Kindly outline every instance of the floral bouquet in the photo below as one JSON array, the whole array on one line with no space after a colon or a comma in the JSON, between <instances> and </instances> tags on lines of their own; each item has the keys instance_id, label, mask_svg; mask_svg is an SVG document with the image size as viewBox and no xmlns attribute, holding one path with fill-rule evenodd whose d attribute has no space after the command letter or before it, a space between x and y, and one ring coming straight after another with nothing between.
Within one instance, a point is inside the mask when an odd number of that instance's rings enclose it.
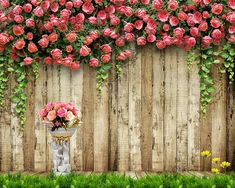
<instances>
[{"instance_id":1,"label":"floral bouquet","mask_svg":"<svg viewBox=\"0 0 235 188\"><path fill-rule=\"evenodd\" d=\"M72 127L75 125L80 123L80 119L78 118L78 114L79 110L71 103L57 102L51 103L53 102L49 103L41 110L39 114L41 119L47 123L51 126L51 131L55 131L56 129L64 127L62 128L66 129Z\"/></svg>"}]
</instances>

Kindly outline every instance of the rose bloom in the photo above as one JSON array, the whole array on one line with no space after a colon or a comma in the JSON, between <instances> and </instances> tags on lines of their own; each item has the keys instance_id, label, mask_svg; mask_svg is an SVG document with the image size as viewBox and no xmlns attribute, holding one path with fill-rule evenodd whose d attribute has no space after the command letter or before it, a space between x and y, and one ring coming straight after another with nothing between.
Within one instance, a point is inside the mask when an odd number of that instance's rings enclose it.
<instances>
[{"instance_id":1,"label":"rose bloom","mask_svg":"<svg viewBox=\"0 0 235 188\"><path fill-rule=\"evenodd\" d=\"M104 10L100 10L97 14L97 18L103 20L105 20L107 18L106 13Z\"/></svg>"},{"instance_id":2,"label":"rose bloom","mask_svg":"<svg viewBox=\"0 0 235 188\"><path fill-rule=\"evenodd\" d=\"M145 18L143 17L146 16L146 10L142 9L137 9L136 16L140 18L141 19Z\"/></svg>"},{"instance_id":3,"label":"rose bloom","mask_svg":"<svg viewBox=\"0 0 235 188\"><path fill-rule=\"evenodd\" d=\"M18 39L15 44L16 45L14 45L16 49L20 50L24 48L25 46L25 41L21 39Z\"/></svg>"},{"instance_id":4,"label":"rose bloom","mask_svg":"<svg viewBox=\"0 0 235 188\"><path fill-rule=\"evenodd\" d=\"M59 108L57 112L57 115L62 118L63 116L64 118L67 113L67 109L63 107L61 108Z\"/></svg>"},{"instance_id":5,"label":"rose bloom","mask_svg":"<svg viewBox=\"0 0 235 188\"><path fill-rule=\"evenodd\" d=\"M124 52L122 52L116 56L116 60L123 61L125 61L127 58Z\"/></svg>"},{"instance_id":6,"label":"rose bloom","mask_svg":"<svg viewBox=\"0 0 235 188\"><path fill-rule=\"evenodd\" d=\"M94 40L98 39L100 36L98 31L96 29L95 31L91 31L89 34L90 37Z\"/></svg>"},{"instance_id":7,"label":"rose bloom","mask_svg":"<svg viewBox=\"0 0 235 188\"><path fill-rule=\"evenodd\" d=\"M111 59L111 54L105 54L101 56L101 61L104 63L108 63Z\"/></svg>"},{"instance_id":8,"label":"rose bloom","mask_svg":"<svg viewBox=\"0 0 235 188\"><path fill-rule=\"evenodd\" d=\"M51 52L51 56L52 54L53 59L60 59L62 55L62 51L61 50L56 48L55 50L54 48Z\"/></svg>"},{"instance_id":9,"label":"rose bloom","mask_svg":"<svg viewBox=\"0 0 235 188\"><path fill-rule=\"evenodd\" d=\"M115 44L117 46L121 47L125 45L125 38L124 37L120 37L116 39Z\"/></svg>"},{"instance_id":10,"label":"rose bloom","mask_svg":"<svg viewBox=\"0 0 235 188\"><path fill-rule=\"evenodd\" d=\"M22 23L24 21L24 17L20 15L16 15L14 18L14 21L17 23Z\"/></svg>"},{"instance_id":11,"label":"rose bloom","mask_svg":"<svg viewBox=\"0 0 235 188\"><path fill-rule=\"evenodd\" d=\"M206 21L205 21L201 22L201 23L198 28L200 31L206 31L208 29L208 25Z\"/></svg>"},{"instance_id":12,"label":"rose bloom","mask_svg":"<svg viewBox=\"0 0 235 188\"><path fill-rule=\"evenodd\" d=\"M219 19L217 18L212 18L210 22L211 26L214 28L219 28L221 25L221 23Z\"/></svg>"},{"instance_id":13,"label":"rose bloom","mask_svg":"<svg viewBox=\"0 0 235 188\"><path fill-rule=\"evenodd\" d=\"M47 48L49 43L49 40L48 39L44 37L45 38L40 39L38 42L39 45L43 48Z\"/></svg>"},{"instance_id":14,"label":"rose bloom","mask_svg":"<svg viewBox=\"0 0 235 188\"><path fill-rule=\"evenodd\" d=\"M111 25L114 25L115 26L120 24L120 19L115 15L110 15L110 21Z\"/></svg>"},{"instance_id":15,"label":"rose bloom","mask_svg":"<svg viewBox=\"0 0 235 188\"><path fill-rule=\"evenodd\" d=\"M97 18L93 16L88 18L89 23L93 25L97 24Z\"/></svg>"},{"instance_id":16,"label":"rose bloom","mask_svg":"<svg viewBox=\"0 0 235 188\"><path fill-rule=\"evenodd\" d=\"M131 17L133 14L133 9L130 7L126 7L125 15L128 17Z\"/></svg>"},{"instance_id":17,"label":"rose bloom","mask_svg":"<svg viewBox=\"0 0 235 188\"><path fill-rule=\"evenodd\" d=\"M182 11L180 11L177 16L180 21L184 21L187 20L187 16L188 17L186 13Z\"/></svg>"},{"instance_id":18,"label":"rose bloom","mask_svg":"<svg viewBox=\"0 0 235 188\"><path fill-rule=\"evenodd\" d=\"M235 9L235 0L228 0L227 3L227 4L230 8Z\"/></svg>"},{"instance_id":19,"label":"rose bloom","mask_svg":"<svg viewBox=\"0 0 235 188\"><path fill-rule=\"evenodd\" d=\"M75 18L76 18L76 22L82 24L84 23L85 19L85 15L82 13L78 13Z\"/></svg>"},{"instance_id":20,"label":"rose bloom","mask_svg":"<svg viewBox=\"0 0 235 188\"><path fill-rule=\"evenodd\" d=\"M133 54L132 51L128 50L126 50L122 52L124 53L126 57L132 57Z\"/></svg>"},{"instance_id":21,"label":"rose bloom","mask_svg":"<svg viewBox=\"0 0 235 188\"><path fill-rule=\"evenodd\" d=\"M227 15L227 16L226 20L232 24L235 24L235 12L229 12Z\"/></svg>"},{"instance_id":22,"label":"rose bloom","mask_svg":"<svg viewBox=\"0 0 235 188\"><path fill-rule=\"evenodd\" d=\"M52 33L48 36L48 40L53 43L54 41L55 43L58 39L58 37L57 33L54 32Z\"/></svg>"},{"instance_id":23,"label":"rose bloom","mask_svg":"<svg viewBox=\"0 0 235 188\"><path fill-rule=\"evenodd\" d=\"M159 20L162 22L166 22L167 21L169 17L169 12L168 14L167 10L164 9L164 10L159 11L157 14L158 21Z\"/></svg>"},{"instance_id":24,"label":"rose bloom","mask_svg":"<svg viewBox=\"0 0 235 188\"><path fill-rule=\"evenodd\" d=\"M75 118L74 114L70 111L68 111L65 116L65 118L67 121L71 121Z\"/></svg>"},{"instance_id":25,"label":"rose bloom","mask_svg":"<svg viewBox=\"0 0 235 188\"><path fill-rule=\"evenodd\" d=\"M205 36L204 38L203 36L202 43L203 47L208 47L213 41L213 39L209 36Z\"/></svg>"},{"instance_id":26,"label":"rose bloom","mask_svg":"<svg viewBox=\"0 0 235 188\"><path fill-rule=\"evenodd\" d=\"M27 40L32 40L33 38L33 33L32 32L28 32L27 35Z\"/></svg>"},{"instance_id":27,"label":"rose bloom","mask_svg":"<svg viewBox=\"0 0 235 188\"><path fill-rule=\"evenodd\" d=\"M80 65L78 61L74 62L73 61L70 65L70 67L72 70L76 70L80 69Z\"/></svg>"},{"instance_id":28,"label":"rose bloom","mask_svg":"<svg viewBox=\"0 0 235 188\"><path fill-rule=\"evenodd\" d=\"M218 29L217 29L213 30L213 32L211 34L212 38L217 39L221 39L223 36L222 32Z\"/></svg>"},{"instance_id":29,"label":"rose bloom","mask_svg":"<svg viewBox=\"0 0 235 188\"><path fill-rule=\"evenodd\" d=\"M79 54L84 57L89 55L91 51L91 49L85 45L81 47L79 51Z\"/></svg>"},{"instance_id":30,"label":"rose bloom","mask_svg":"<svg viewBox=\"0 0 235 188\"><path fill-rule=\"evenodd\" d=\"M45 57L44 59L44 63L48 65L54 64L53 63L53 61L51 57Z\"/></svg>"},{"instance_id":31,"label":"rose bloom","mask_svg":"<svg viewBox=\"0 0 235 188\"><path fill-rule=\"evenodd\" d=\"M215 3L215 5L214 3L211 9L212 13L216 14L217 15L221 14L223 10L223 4L219 4Z\"/></svg>"},{"instance_id":32,"label":"rose bloom","mask_svg":"<svg viewBox=\"0 0 235 188\"><path fill-rule=\"evenodd\" d=\"M39 7L36 7L33 11L33 13L36 15L34 16L41 17L44 15L44 12L42 8L38 6Z\"/></svg>"},{"instance_id":33,"label":"rose bloom","mask_svg":"<svg viewBox=\"0 0 235 188\"><path fill-rule=\"evenodd\" d=\"M79 8L83 3L83 1L81 0L72 0L73 4L75 8ZM84 2L85 2L85 1L84 0Z\"/></svg>"},{"instance_id":34,"label":"rose bloom","mask_svg":"<svg viewBox=\"0 0 235 188\"><path fill-rule=\"evenodd\" d=\"M50 6L50 2L46 0L42 1L42 2L40 6L46 11L48 10Z\"/></svg>"},{"instance_id":35,"label":"rose bloom","mask_svg":"<svg viewBox=\"0 0 235 188\"><path fill-rule=\"evenodd\" d=\"M148 5L150 2L150 0L141 0L141 3L145 5Z\"/></svg>"},{"instance_id":36,"label":"rose bloom","mask_svg":"<svg viewBox=\"0 0 235 188\"><path fill-rule=\"evenodd\" d=\"M92 3L88 2L85 2L82 6L82 11L86 13L87 14L92 14L95 9Z\"/></svg>"},{"instance_id":37,"label":"rose bloom","mask_svg":"<svg viewBox=\"0 0 235 188\"><path fill-rule=\"evenodd\" d=\"M67 1L65 5L66 9L71 10L73 7L73 3L70 1L68 1L68 3Z\"/></svg>"},{"instance_id":38,"label":"rose bloom","mask_svg":"<svg viewBox=\"0 0 235 188\"><path fill-rule=\"evenodd\" d=\"M169 0L168 3L168 8L173 11L177 10L179 6L177 1L175 0Z\"/></svg>"},{"instance_id":39,"label":"rose bloom","mask_svg":"<svg viewBox=\"0 0 235 188\"><path fill-rule=\"evenodd\" d=\"M193 19L194 23L200 23L202 20L202 14L201 13L197 11L197 13L196 11L193 15Z\"/></svg>"},{"instance_id":40,"label":"rose bloom","mask_svg":"<svg viewBox=\"0 0 235 188\"><path fill-rule=\"evenodd\" d=\"M113 49L109 46L111 45L105 44L100 47L103 52L106 53L110 53L112 50Z\"/></svg>"},{"instance_id":41,"label":"rose bloom","mask_svg":"<svg viewBox=\"0 0 235 188\"><path fill-rule=\"evenodd\" d=\"M178 27L179 28L175 28L173 32L176 37L178 38L182 38L185 32L186 31L182 28Z\"/></svg>"},{"instance_id":42,"label":"rose bloom","mask_svg":"<svg viewBox=\"0 0 235 188\"><path fill-rule=\"evenodd\" d=\"M0 33L0 46L4 46L6 44L10 41L10 39L8 35L4 33Z\"/></svg>"},{"instance_id":43,"label":"rose bloom","mask_svg":"<svg viewBox=\"0 0 235 188\"><path fill-rule=\"evenodd\" d=\"M203 11L202 15L204 19L207 19L209 16L209 12L207 11Z\"/></svg>"},{"instance_id":44,"label":"rose bloom","mask_svg":"<svg viewBox=\"0 0 235 188\"><path fill-rule=\"evenodd\" d=\"M44 108L39 112L39 116L42 118L46 117L48 113L48 112L46 108Z\"/></svg>"},{"instance_id":45,"label":"rose bloom","mask_svg":"<svg viewBox=\"0 0 235 188\"><path fill-rule=\"evenodd\" d=\"M74 50L73 49L72 45L68 45L67 47L66 45L66 52L70 53Z\"/></svg>"},{"instance_id":46,"label":"rose bloom","mask_svg":"<svg viewBox=\"0 0 235 188\"><path fill-rule=\"evenodd\" d=\"M146 44L146 38L144 36L140 36L142 37L137 38L137 45L142 46Z\"/></svg>"},{"instance_id":47,"label":"rose bloom","mask_svg":"<svg viewBox=\"0 0 235 188\"><path fill-rule=\"evenodd\" d=\"M160 40L158 40L156 44L156 45L158 48L159 49L164 49L166 47L166 43L164 41Z\"/></svg>"},{"instance_id":48,"label":"rose bloom","mask_svg":"<svg viewBox=\"0 0 235 188\"><path fill-rule=\"evenodd\" d=\"M25 57L23 61L24 65L28 65L32 64L32 60L34 60L30 57L26 57L26 59Z\"/></svg>"},{"instance_id":49,"label":"rose bloom","mask_svg":"<svg viewBox=\"0 0 235 188\"><path fill-rule=\"evenodd\" d=\"M14 35L18 36L22 36L20 35L24 34L24 29L22 25L14 25L13 27L13 31Z\"/></svg>"},{"instance_id":50,"label":"rose bloom","mask_svg":"<svg viewBox=\"0 0 235 188\"><path fill-rule=\"evenodd\" d=\"M30 18L26 20L26 26L29 27L34 27L35 25L35 23L33 19Z\"/></svg>"},{"instance_id":51,"label":"rose bloom","mask_svg":"<svg viewBox=\"0 0 235 188\"><path fill-rule=\"evenodd\" d=\"M156 36L152 34L149 34L147 37L147 41L151 43L155 42L156 40Z\"/></svg>"},{"instance_id":52,"label":"rose bloom","mask_svg":"<svg viewBox=\"0 0 235 188\"><path fill-rule=\"evenodd\" d=\"M212 0L203 0L203 3L207 5L208 4L210 4Z\"/></svg>"},{"instance_id":53,"label":"rose bloom","mask_svg":"<svg viewBox=\"0 0 235 188\"><path fill-rule=\"evenodd\" d=\"M70 32L72 33L66 34L66 39L71 43L75 41L76 41L77 37L77 34L74 32Z\"/></svg>"},{"instance_id":54,"label":"rose bloom","mask_svg":"<svg viewBox=\"0 0 235 188\"><path fill-rule=\"evenodd\" d=\"M32 42L31 41L28 45L28 50L30 53L34 53L38 51L38 49L36 45Z\"/></svg>"},{"instance_id":55,"label":"rose bloom","mask_svg":"<svg viewBox=\"0 0 235 188\"><path fill-rule=\"evenodd\" d=\"M133 41L134 39L135 41L135 35L132 33L125 33L125 39L129 42Z\"/></svg>"},{"instance_id":56,"label":"rose bloom","mask_svg":"<svg viewBox=\"0 0 235 188\"><path fill-rule=\"evenodd\" d=\"M18 15L20 15L22 13L23 9L23 7L19 5L18 5L14 6L14 7L12 11L13 11L13 14Z\"/></svg>"},{"instance_id":57,"label":"rose bloom","mask_svg":"<svg viewBox=\"0 0 235 188\"><path fill-rule=\"evenodd\" d=\"M135 25L135 28L139 30L141 30L143 27L143 21L141 20L137 20L134 25Z\"/></svg>"},{"instance_id":58,"label":"rose bloom","mask_svg":"<svg viewBox=\"0 0 235 188\"><path fill-rule=\"evenodd\" d=\"M191 27L190 30L190 35L196 37L194 36L198 36L199 32L198 28L196 27Z\"/></svg>"},{"instance_id":59,"label":"rose bloom","mask_svg":"<svg viewBox=\"0 0 235 188\"><path fill-rule=\"evenodd\" d=\"M180 21L176 18L178 17L172 16L171 16L169 21L171 26L177 26L179 22Z\"/></svg>"},{"instance_id":60,"label":"rose bloom","mask_svg":"<svg viewBox=\"0 0 235 188\"><path fill-rule=\"evenodd\" d=\"M169 31L169 27L170 28L169 24L164 24L163 27L164 32L165 31Z\"/></svg>"},{"instance_id":61,"label":"rose bloom","mask_svg":"<svg viewBox=\"0 0 235 188\"><path fill-rule=\"evenodd\" d=\"M229 26L228 30L230 34L234 34L235 32L235 25L230 25L232 26Z\"/></svg>"},{"instance_id":62,"label":"rose bloom","mask_svg":"<svg viewBox=\"0 0 235 188\"><path fill-rule=\"evenodd\" d=\"M54 110L50 111L49 111L47 115L47 119L50 121L52 121L56 119L56 111Z\"/></svg>"},{"instance_id":63,"label":"rose bloom","mask_svg":"<svg viewBox=\"0 0 235 188\"><path fill-rule=\"evenodd\" d=\"M4 9L8 8L10 4L8 0L1 0L0 3L1 7L5 8Z\"/></svg>"},{"instance_id":64,"label":"rose bloom","mask_svg":"<svg viewBox=\"0 0 235 188\"><path fill-rule=\"evenodd\" d=\"M153 0L152 5L155 10L160 10L158 9L162 8L163 4L163 0Z\"/></svg>"},{"instance_id":65,"label":"rose bloom","mask_svg":"<svg viewBox=\"0 0 235 188\"><path fill-rule=\"evenodd\" d=\"M98 67L99 62L98 59L94 58L92 58L91 60L90 58L89 64L90 66L96 68L94 67Z\"/></svg>"},{"instance_id":66,"label":"rose bloom","mask_svg":"<svg viewBox=\"0 0 235 188\"><path fill-rule=\"evenodd\" d=\"M51 11L55 13L57 12L59 8L59 4L57 2L53 2L50 6Z\"/></svg>"}]
</instances>

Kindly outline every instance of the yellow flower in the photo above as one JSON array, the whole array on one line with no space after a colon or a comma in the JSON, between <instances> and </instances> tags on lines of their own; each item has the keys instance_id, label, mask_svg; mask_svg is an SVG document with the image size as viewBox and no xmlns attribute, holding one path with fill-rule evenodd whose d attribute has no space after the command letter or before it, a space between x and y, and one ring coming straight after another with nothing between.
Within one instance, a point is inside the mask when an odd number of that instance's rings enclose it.
<instances>
[{"instance_id":1,"label":"yellow flower","mask_svg":"<svg viewBox=\"0 0 235 188\"><path fill-rule=\"evenodd\" d=\"M201 156L206 157L210 157L211 156L211 152L207 150L201 152Z\"/></svg>"},{"instance_id":2,"label":"yellow flower","mask_svg":"<svg viewBox=\"0 0 235 188\"><path fill-rule=\"evenodd\" d=\"M221 173L220 172L218 168L213 168L211 169L212 173L217 174Z\"/></svg>"},{"instance_id":3,"label":"yellow flower","mask_svg":"<svg viewBox=\"0 0 235 188\"><path fill-rule=\"evenodd\" d=\"M216 157L212 159L212 164L218 164L220 162L220 158Z\"/></svg>"},{"instance_id":4,"label":"yellow flower","mask_svg":"<svg viewBox=\"0 0 235 188\"><path fill-rule=\"evenodd\" d=\"M226 168L230 166L232 164L226 161L224 161L219 165L223 168Z\"/></svg>"}]
</instances>

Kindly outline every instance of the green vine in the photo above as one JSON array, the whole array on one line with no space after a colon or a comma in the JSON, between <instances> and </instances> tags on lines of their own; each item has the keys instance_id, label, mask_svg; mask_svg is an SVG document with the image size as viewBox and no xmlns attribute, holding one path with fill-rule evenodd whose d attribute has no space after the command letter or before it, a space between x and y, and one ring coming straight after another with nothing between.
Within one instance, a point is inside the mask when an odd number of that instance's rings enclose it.
<instances>
[{"instance_id":1,"label":"green vine","mask_svg":"<svg viewBox=\"0 0 235 188\"><path fill-rule=\"evenodd\" d=\"M101 94L103 85L104 83L107 79L109 75L109 72L111 68L112 67L110 63L107 63L107 64L103 66L98 68L97 70L96 79L97 82L96 85L99 96Z\"/></svg>"}]
</instances>

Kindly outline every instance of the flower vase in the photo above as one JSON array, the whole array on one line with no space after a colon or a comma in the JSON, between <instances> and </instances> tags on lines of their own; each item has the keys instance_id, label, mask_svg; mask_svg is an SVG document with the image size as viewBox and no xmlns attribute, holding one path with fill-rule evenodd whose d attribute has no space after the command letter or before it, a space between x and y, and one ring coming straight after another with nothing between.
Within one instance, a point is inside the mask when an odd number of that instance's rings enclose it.
<instances>
[{"instance_id":1,"label":"flower vase","mask_svg":"<svg viewBox=\"0 0 235 188\"><path fill-rule=\"evenodd\" d=\"M51 147L53 164L53 172L57 175L65 175L71 172L70 160L69 156L70 152L69 149L69 145L70 139L76 131L77 128L73 127L75 128L66 128L68 129L63 128L59 128L53 131L49 130L50 133L52 137Z\"/></svg>"}]
</instances>

